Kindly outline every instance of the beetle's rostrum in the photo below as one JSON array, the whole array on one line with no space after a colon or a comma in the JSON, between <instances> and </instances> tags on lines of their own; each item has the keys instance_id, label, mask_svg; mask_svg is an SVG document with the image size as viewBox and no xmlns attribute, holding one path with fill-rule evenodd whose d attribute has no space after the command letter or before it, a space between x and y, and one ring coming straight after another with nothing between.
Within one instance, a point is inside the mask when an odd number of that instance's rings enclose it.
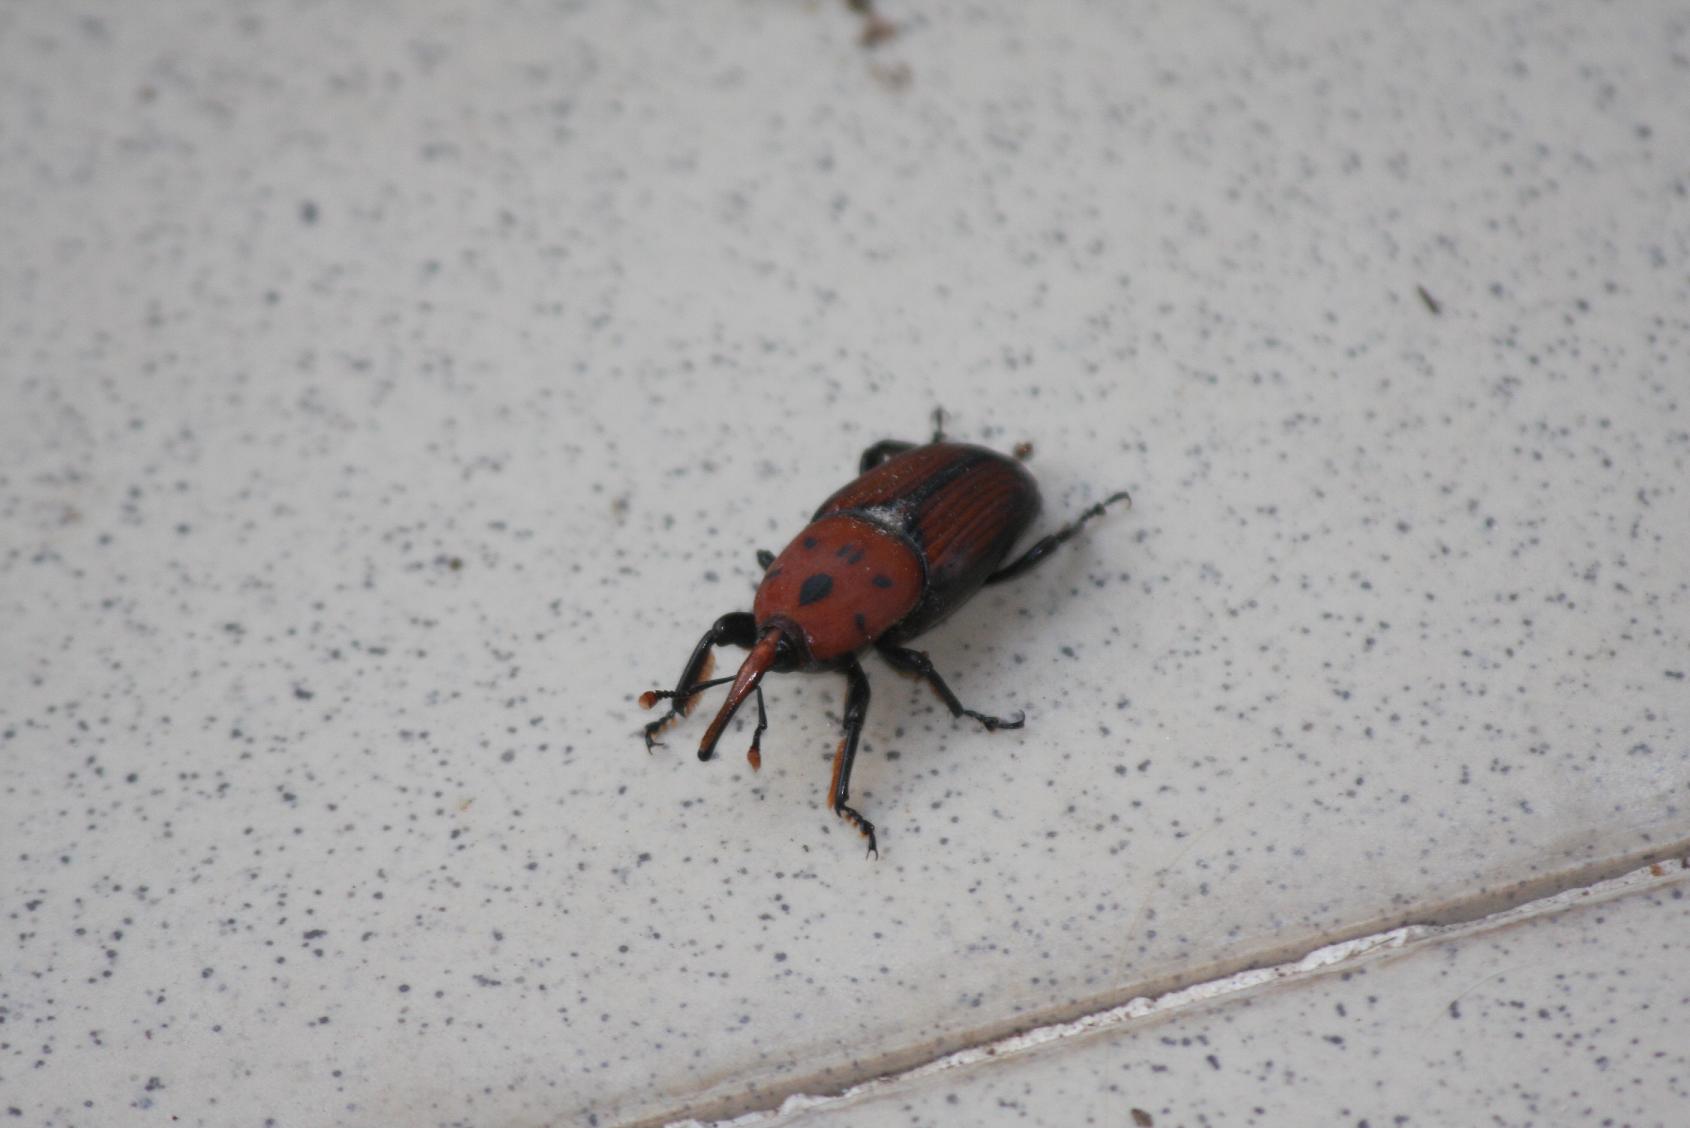
<instances>
[{"instance_id":1,"label":"beetle's rostrum","mask_svg":"<svg viewBox=\"0 0 1690 1128\"><path fill-rule=\"evenodd\" d=\"M760 682L769 671L838 671L848 679L842 736L835 754L827 805L866 836L870 854L878 854L874 825L848 804L849 781L869 702L869 685L858 656L872 646L894 669L926 681L956 717L967 715L989 730L1021 727L1022 714L1006 719L964 708L924 653L901 645L938 625L980 589L1026 573L1115 501L1131 502L1125 490L1113 494L1007 563L1003 562L1039 513L1041 501L1035 480L1019 461L979 446L945 441L938 411L933 439L927 445L886 439L864 451L857 478L828 498L782 554L757 553L765 572L750 612L733 612L720 617L697 643L673 691L646 691L639 700L643 709L670 699L669 711L643 728L648 751L663 728L688 712L700 691L731 681L726 699L703 736L697 756L708 761L728 723L750 695L757 697L758 722L746 757L754 770L761 766L760 742L767 723ZM734 676L708 680L714 646L735 645L751 651ZM1031 444L1021 444L1015 453L1024 458Z\"/></svg>"}]
</instances>

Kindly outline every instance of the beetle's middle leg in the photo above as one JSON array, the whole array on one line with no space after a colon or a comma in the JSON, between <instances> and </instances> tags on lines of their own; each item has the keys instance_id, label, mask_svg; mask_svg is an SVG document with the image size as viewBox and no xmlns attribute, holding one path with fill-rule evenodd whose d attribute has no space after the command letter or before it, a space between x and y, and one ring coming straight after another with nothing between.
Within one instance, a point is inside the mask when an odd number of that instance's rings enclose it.
<instances>
[{"instance_id":1,"label":"beetle's middle leg","mask_svg":"<svg viewBox=\"0 0 1690 1128\"><path fill-rule=\"evenodd\" d=\"M991 574L983 582L988 585L994 584L1017 577L1037 565L1059 546L1077 534L1087 522L1103 514L1107 506L1124 499L1130 507L1131 499L1126 491L1121 491L1088 508L1075 520L1057 531L1037 541L1022 555Z\"/></svg>"},{"instance_id":2,"label":"beetle's middle leg","mask_svg":"<svg viewBox=\"0 0 1690 1128\"><path fill-rule=\"evenodd\" d=\"M882 440L867 448L863 453L859 462L859 474L865 473L892 457L915 448L923 444L900 440ZM942 408L935 408L933 415L934 432L930 442L939 443L945 440L943 428L944 413Z\"/></svg>"},{"instance_id":3,"label":"beetle's middle leg","mask_svg":"<svg viewBox=\"0 0 1690 1128\"><path fill-rule=\"evenodd\" d=\"M644 726L644 737L648 751L659 743L655 739L659 732L679 716L683 716L690 710L693 699L700 690L716 683L701 683L712 661L712 648L718 645L733 645L749 649L757 642L755 617L749 612L734 612L721 616L697 643L673 691L651 691L642 695L640 702L643 708L650 708L660 700L669 698L672 705L662 717Z\"/></svg>"},{"instance_id":4,"label":"beetle's middle leg","mask_svg":"<svg viewBox=\"0 0 1690 1128\"><path fill-rule=\"evenodd\" d=\"M882 643L876 648L885 660L897 670L919 677L930 685L955 717L967 716L979 722L989 731L1019 728L1024 724L1024 715L1018 712L1012 720L988 715L964 707L933 666L927 654Z\"/></svg>"},{"instance_id":5,"label":"beetle's middle leg","mask_svg":"<svg viewBox=\"0 0 1690 1128\"><path fill-rule=\"evenodd\" d=\"M848 804L850 777L869 702L869 683L859 663L854 658L843 671L849 682L843 717L844 732L835 755L829 792L829 807L841 817L850 820L867 839L869 853L877 857L878 853L874 825Z\"/></svg>"},{"instance_id":6,"label":"beetle's middle leg","mask_svg":"<svg viewBox=\"0 0 1690 1128\"><path fill-rule=\"evenodd\" d=\"M859 462L859 474L867 472L894 456L915 448L920 444L899 440L882 440L867 448L863 453Z\"/></svg>"}]
</instances>

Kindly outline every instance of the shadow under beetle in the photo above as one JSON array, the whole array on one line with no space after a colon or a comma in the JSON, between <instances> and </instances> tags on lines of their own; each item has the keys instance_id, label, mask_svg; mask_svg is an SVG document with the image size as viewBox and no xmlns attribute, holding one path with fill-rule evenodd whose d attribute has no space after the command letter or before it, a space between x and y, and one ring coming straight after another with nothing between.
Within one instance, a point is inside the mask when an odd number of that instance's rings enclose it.
<instances>
[{"instance_id":1,"label":"shadow under beetle","mask_svg":"<svg viewBox=\"0 0 1690 1128\"><path fill-rule=\"evenodd\" d=\"M728 696L701 740L698 759L709 761L726 726L749 694L757 694L758 720L747 755L751 768L760 768L760 740L768 725L759 682L768 671L838 671L848 679L842 737L834 758L827 805L866 836L870 854L878 855L874 825L848 804L850 775L871 695L857 655L871 645L895 669L926 681L956 717L969 716L989 730L1021 727L1023 715L1008 720L964 708L924 653L902 645L942 622L982 587L1026 573L1115 501L1131 501L1125 491L1113 494L1006 564L1003 560L1040 511L1040 495L1032 475L1016 460L981 447L944 440L941 412L935 412L935 434L928 445L885 439L863 452L857 478L831 496L778 558L764 549L757 556L765 570L751 612L733 612L720 617L697 643L673 691L646 691L639 700L643 709L669 698L669 711L643 728L648 751L660 730L690 710L699 691L732 681ZM708 680L714 646L733 645L751 650L735 676Z\"/></svg>"}]
</instances>

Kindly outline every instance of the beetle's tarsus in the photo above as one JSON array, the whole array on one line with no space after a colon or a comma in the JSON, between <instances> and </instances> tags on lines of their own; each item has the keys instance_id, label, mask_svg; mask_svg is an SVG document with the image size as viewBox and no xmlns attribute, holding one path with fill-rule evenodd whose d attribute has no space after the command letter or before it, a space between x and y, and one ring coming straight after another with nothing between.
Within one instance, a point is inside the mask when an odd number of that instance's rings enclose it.
<instances>
[{"instance_id":1,"label":"beetle's tarsus","mask_svg":"<svg viewBox=\"0 0 1690 1128\"><path fill-rule=\"evenodd\" d=\"M654 738L684 715L681 710L672 707L661 717L643 726L643 730L647 751L664 746ZM652 705L658 697L673 696L669 693L658 694L654 691L641 696L642 707L651 708L645 702L646 697L653 697Z\"/></svg>"},{"instance_id":2,"label":"beetle's tarsus","mask_svg":"<svg viewBox=\"0 0 1690 1128\"><path fill-rule=\"evenodd\" d=\"M843 803L837 803L834 810L841 817L852 823L856 828L868 841L868 854L878 858L877 841L874 824L868 820L853 808Z\"/></svg>"},{"instance_id":3,"label":"beetle's tarsus","mask_svg":"<svg viewBox=\"0 0 1690 1128\"><path fill-rule=\"evenodd\" d=\"M972 718L982 724L987 731L996 731L1000 729L1017 729L1023 727L1025 720L1025 714L1019 710L1013 718L1002 718L983 714L972 710L964 709L962 714Z\"/></svg>"},{"instance_id":4,"label":"beetle's tarsus","mask_svg":"<svg viewBox=\"0 0 1690 1128\"><path fill-rule=\"evenodd\" d=\"M986 714L964 707L936 670L927 654L916 650L882 644L876 647L884 659L899 672L919 678L930 686L955 717L967 716L982 724L989 731L1019 728L1024 724L1024 714L1018 712L1012 720Z\"/></svg>"}]
</instances>

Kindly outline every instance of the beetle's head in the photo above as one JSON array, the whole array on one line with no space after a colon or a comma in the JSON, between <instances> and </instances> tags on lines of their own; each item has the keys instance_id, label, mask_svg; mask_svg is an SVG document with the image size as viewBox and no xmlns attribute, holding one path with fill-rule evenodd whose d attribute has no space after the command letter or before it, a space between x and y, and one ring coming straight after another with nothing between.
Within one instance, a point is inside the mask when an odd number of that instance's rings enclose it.
<instances>
[{"instance_id":1,"label":"beetle's head","mask_svg":"<svg viewBox=\"0 0 1690 1128\"><path fill-rule=\"evenodd\" d=\"M800 664L799 648L778 625L770 625L764 629L741 666L720 709L702 739L698 752L699 760L710 760L721 735L742 703L757 689L764 674L770 671L790 671ZM757 766L756 745L754 741L752 760L753 767Z\"/></svg>"}]
</instances>

